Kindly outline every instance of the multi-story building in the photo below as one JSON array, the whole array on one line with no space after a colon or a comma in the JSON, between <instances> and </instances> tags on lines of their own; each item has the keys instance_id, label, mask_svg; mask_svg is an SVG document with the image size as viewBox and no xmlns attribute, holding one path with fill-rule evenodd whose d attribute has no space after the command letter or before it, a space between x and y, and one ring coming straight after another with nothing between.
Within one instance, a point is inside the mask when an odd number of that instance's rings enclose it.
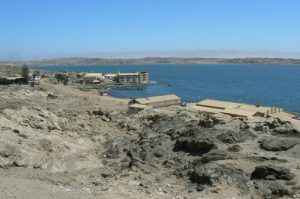
<instances>
[{"instance_id":1,"label":"multi-story building","mask_svg":"<svg viewBox=\"0 0 300 199\"><path fill-rule=\"evenodd\" d=\"M119 73L121 72L117 73L88 73L82 76L80 82L87 84L92 84L104 82L105 83L110 83L129 84L148 84L149 82L149 73L145 72L124 73Z\"/></svg>"},{"instance_id":2,"label":"multi-story building","mask_svg":"<svg viewBox=\"0 0 300 199\"><path fill-rule=\"evenodd\" d=\"M117 75L117 82L123 84L147 84L149 81L149 74L145 72L126 73L120 73L120 71Z\"/></svg>"},{"instance_id":3,"label":"multi-story building","mask_svg":"<svg viewBox=\"0 0 300 199\"><path fill-rule=\"evenodd\" d=\"M140 77L140 83L145 84L149 83L149 73L145 72L141 72L139 73Z\"/></svg>"}]
</instances>

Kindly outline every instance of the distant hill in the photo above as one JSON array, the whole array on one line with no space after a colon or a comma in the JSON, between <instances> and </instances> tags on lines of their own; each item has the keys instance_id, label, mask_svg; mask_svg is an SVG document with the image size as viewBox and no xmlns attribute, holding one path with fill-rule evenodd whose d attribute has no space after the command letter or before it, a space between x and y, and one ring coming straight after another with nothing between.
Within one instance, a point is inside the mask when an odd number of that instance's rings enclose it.
<instances>
[{"instance_id":1,"label":"distant hill","mask_svg":"<svg viewBox=\"0 0 300 199\"><path fill-rule=\"evenodd\" d=\"M82 58L64 58L41 60L26 61L10 62L2 62L2 64L17 65L21 65L26 64L30 66L44 66L67 65L102 65L123 64L300 64L300 59L271 58L189 58L167 57L152 57L124 59L120 59L112 58L114 59L100 58Z\"/></svg>"}]
</instances>

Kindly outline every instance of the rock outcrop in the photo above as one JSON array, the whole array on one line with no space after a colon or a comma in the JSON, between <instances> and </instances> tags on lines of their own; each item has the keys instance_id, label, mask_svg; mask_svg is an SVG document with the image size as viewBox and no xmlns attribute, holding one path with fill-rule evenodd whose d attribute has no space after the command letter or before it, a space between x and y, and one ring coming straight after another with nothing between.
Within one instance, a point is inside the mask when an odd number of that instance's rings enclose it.
<instances>
[{"instance_id":1,"label":"rock outcrop","mask_svg":"<svg viewBox=\"0 0 300 199\"><path fill-rule=\"evenodd\" d=\"M257 166L251 175L251 179L255 179L272 180L292 180L295 176L294 174L290 173L289 169L288 169L284 167L280 167L272 165L268 165L266 166Z\"/></svg>"},{"instance_id":2,"label":"rock outcrop","mask_svg":"<svg viewBox=\"0 0 300 199\"><path fill-rule=\"evenodd\" d=\"M296 145L299 144L299 140L297 139L292 139L282 138L275 137L271 138L265 139L261 141L260 146L261 148L267 151L286 151L292 148Z\"/></svg>"}]
</instances>

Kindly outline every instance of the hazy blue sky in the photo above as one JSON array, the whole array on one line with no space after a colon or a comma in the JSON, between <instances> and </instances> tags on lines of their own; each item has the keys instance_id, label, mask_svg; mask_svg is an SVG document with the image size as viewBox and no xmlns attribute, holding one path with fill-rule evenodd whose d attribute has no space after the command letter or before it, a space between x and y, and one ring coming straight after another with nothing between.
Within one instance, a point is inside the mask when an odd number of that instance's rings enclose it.
<instances>
[{"instance_id":1,"label":"hazy blue sky","mask_svg":"<svg viewBox=\"0 0 300 199\"><path fill-rule=\"evenodd\" d=\"M266 53L279 55L281 54L295 56L300 55L300 0L0 0L0 60L11 59L52 57L57 56L84 55L102 55L106 52L110 55L117 52L121 57L124 52L147 54L153 55L156 53L173 52L197 55L203 53L205 57L210 53L229 54Z\"/></svg>"}]
</instances>

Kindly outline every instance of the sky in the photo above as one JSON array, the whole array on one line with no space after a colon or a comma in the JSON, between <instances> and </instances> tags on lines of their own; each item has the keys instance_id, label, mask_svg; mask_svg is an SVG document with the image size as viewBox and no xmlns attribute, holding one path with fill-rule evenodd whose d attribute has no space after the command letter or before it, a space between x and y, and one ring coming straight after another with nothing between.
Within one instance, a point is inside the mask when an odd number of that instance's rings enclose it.
<instances>
[{"instance_id":1,"label":"sky","mask_svg":"<svg viewBox=\"0 0 300 199\"><path fill-rule=\"evenodd\" d=\"M132 57L155 56L220 57L265 56L272 57L291 57L300 58L300 0L294 0L0 0L0 60L15 60L78 56L95 57Z\"/></svg>"}]
</instances>

